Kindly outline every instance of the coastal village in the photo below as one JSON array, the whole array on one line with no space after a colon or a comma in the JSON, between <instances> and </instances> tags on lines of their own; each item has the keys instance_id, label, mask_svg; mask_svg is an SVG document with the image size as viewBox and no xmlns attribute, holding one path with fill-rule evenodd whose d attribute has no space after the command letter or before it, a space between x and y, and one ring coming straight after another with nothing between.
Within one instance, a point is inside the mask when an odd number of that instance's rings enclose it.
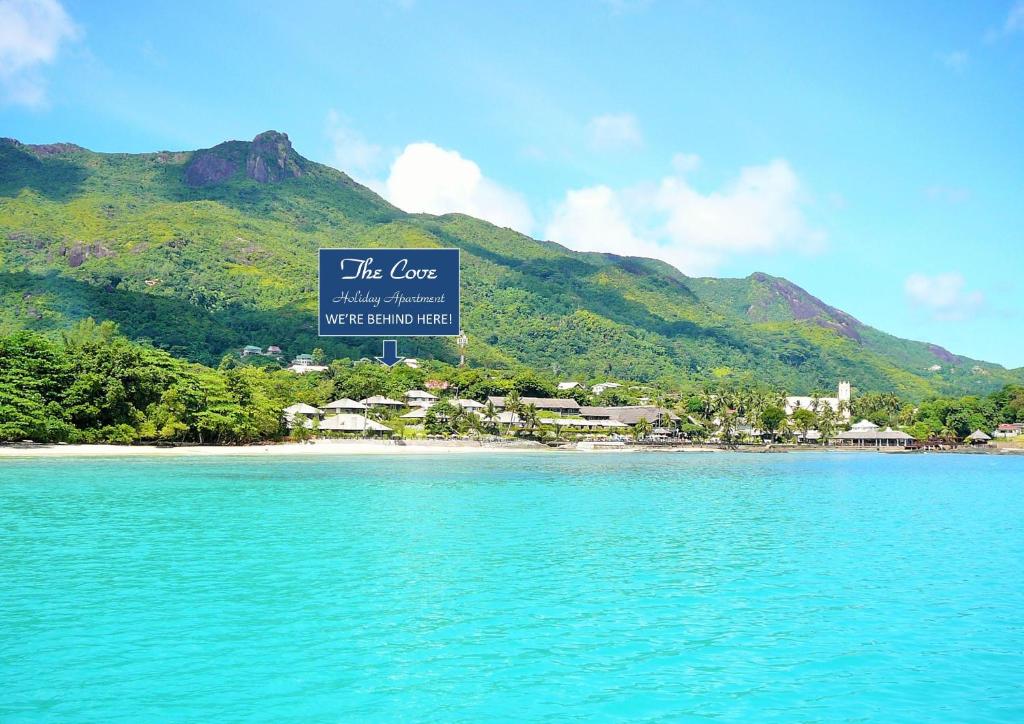
<instances>
[{"instance_id":1,"label":"coastal village","mask_svg":"<svg viewBox=\"0 0 1024 724\"><path fill-rule=\"evenodd\" d=\"M696 445L733 448L805 446L896 451L978 449L990 448L998 439L1009 440L1024 435L1024 423L1004 422L990 430L976 429L961 437L950 431L925 437L914 435L897 425L886 425L854 416L854 391L850 381L838 381L834 396L763 394L744 398L708 392L688 400L636 383L606 380L588 385L571 379L557 382L558 396L528 396L513 391L506 395L463 396L445 380L427 378L423 389L408 389L396 398L377 393L358 400L346 397L316 405L297 401L282 410L282 419L291 437L302 441L315 438L456 439L496 442L520 439L561 447L593 448L635 446L658 448ZM328 372L329 368L321 354L300 353L283 369L302 375ZM280 348L249 345L240 352L241 357L264 356L283 362ZM399 363L411 369L420 369L420 360L408 358ZM377 364L365 357L353 364ZM459 366L465 367L464 349Z\"/></svg>"}]
</instances>

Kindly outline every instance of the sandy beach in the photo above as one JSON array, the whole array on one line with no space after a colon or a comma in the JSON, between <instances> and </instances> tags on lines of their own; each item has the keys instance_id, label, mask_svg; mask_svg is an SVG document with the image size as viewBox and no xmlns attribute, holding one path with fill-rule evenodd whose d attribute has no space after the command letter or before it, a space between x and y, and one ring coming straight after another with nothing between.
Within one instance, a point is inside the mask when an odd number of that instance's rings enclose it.
<instances>
[{"instance_id":1,"label":"sandy beach","mask_svg":"<svg viewBox=\"0 0 1024 724\"><path fill-rule=\"evenodd\" d=\"M546 446L521 442L514 444L495 444L470 441L439 441L426 440L397 443L390 441L358 440L320 440L303 443L292 442L234 446L213 446L187 445L170 447L143 445L131 446L102 444L86 445L21 443L0 446L0 458L128 457L145 456L170 457L211 456L314 456L337 455L453 455L482 452L497 453L547 452L551 450Z\"/></svg>"},{"instance_id":2,"label":"sandy beach","mask_svg":"<svg viewBox=\"0 0 1024 724\"><path fill-rule=\"evenodd\" d=\"M1024 448L995 447L923 452L916 450L839 447L741 446L734 448L704 445L687 445L648 447L631 445L619 446L584 445L553 448L536 442L518 441L511 443L480 442L469 440L407 440L403 442L384 440L318 440L303 443L289 442L233 446L199 445L166 446L93 444L89 445L20 443L0 445L0 459L30 458L163 457L198 457L269 456L302 457L361 455L456 455L478 453L570 452L596 454L650 452L696 453L714 453L735 452L751 454L809 453L858 454L877 452L892 454L953 454L1024 455Z\"/></svg>"}]
</instances>

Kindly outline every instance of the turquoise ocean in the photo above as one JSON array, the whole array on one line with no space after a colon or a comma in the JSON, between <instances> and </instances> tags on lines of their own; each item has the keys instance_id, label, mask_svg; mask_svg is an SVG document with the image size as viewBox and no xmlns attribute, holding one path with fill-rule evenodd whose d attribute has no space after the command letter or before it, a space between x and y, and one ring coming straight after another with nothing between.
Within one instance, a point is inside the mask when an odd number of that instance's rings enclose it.
<instances>
[{"instance_id":1,"label":"turquoise ocean","mask_svg":"<svg viewBox=\"0 0 1024 724\"><path fill-rule=\"evenodd\" d=\"M1024 457L854 454L485 454L459 456L0 460L0 721L242 721L537 720L1024 721Z\"/></svg>"}]
</instances>

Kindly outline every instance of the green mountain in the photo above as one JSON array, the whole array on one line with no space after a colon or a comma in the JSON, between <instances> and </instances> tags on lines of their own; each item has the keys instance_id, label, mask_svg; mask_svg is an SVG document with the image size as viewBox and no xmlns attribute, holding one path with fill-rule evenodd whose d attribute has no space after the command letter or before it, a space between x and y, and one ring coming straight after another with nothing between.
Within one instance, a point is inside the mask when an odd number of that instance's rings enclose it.
<instances>
[{"instance_id":1,"label":"green mountain","mask_svg":"<svg viewBox=\"0 0 1024 724\"><path fill-rule=\"evenodd\" d=\"M59 330L86 316L117 321L124 333L193 360L211 363L246 344L278 345L289 355L321 347L331 356L355 358L379 353L379 340L316 337L316 249L329 246L456 246L462 249L463 325L470 336L470 364L497 366L531 365L589 379L605 376L676 382L742 375L796 392L832 389L838 379L850 379L859 390L895 391L916 399L932 393L985 392L1024 377L1024 373L949 353L940 347L889 336L818 300L786 280L757 273L744 279L691 278L659 260L572 251L460 214L437 216L404 213L343 173L299 156L285 134L268 130L250 142L230 141L202 151L102 155L71 144L27 145L5 138L0 148L0 334L16 329ZM456 353L450 339L403 339L402 354L451 360Z\"/></svg>"}]
</instances>

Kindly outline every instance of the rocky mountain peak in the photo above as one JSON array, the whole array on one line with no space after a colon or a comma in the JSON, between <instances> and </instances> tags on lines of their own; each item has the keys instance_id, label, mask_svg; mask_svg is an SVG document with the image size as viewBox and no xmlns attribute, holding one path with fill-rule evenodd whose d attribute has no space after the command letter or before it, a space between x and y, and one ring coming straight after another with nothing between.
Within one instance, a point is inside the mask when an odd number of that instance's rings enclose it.
<instances>
[{"instance_id":1,"label":"rocky mountain peak","mask_svg":"<svg viewBox=\"0 0 1024 724\"><path fill-rule=\"evenodd\" d=\"M301 159L293 149L287 134L270 130L256 136L251 143L246 165L246 173L248 177L262 183L275 182L290 178L302 176Z\"/></svg>"},{"instance_id":2,"label":"rocky mountain peak","mask_svg":"<svg viewBox=\"0 0 1024 724\"><path fill-rule=\"evenodd\" d=\"M228 142L195 153L185 169L184 178L186 184L193 187L213 185L230 179L243 170L247 177L260 183L274 183L302 176L306 162L294 150L287 134L271 130L258 134L250 143Z\"/></svg>"}]
</instances>

